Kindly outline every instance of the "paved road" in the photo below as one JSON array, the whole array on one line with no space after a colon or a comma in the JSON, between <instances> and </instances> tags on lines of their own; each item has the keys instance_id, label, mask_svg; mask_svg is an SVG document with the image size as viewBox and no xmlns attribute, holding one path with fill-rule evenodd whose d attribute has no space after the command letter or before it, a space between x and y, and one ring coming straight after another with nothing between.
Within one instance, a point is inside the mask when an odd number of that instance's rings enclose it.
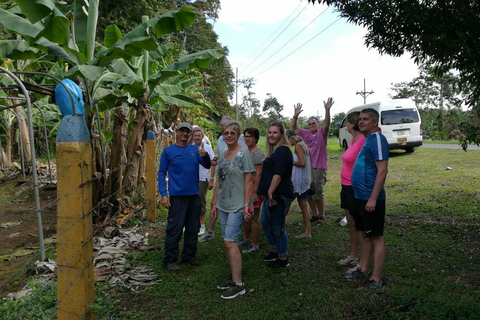
<instances>
[{"instance_id":1,"label":"paved road","mask_svg":"<svg viewBox=\"0 0 480 320\"><path fill-rule=\"evenodd\" d=\"M424 148L428 148L447 149L454 149L463 150L461 146L457 144L424 144L420 147ZM480 150L480 147L475 145L469 145L467 150L469 151L472 150Z\"/></svg>"}]
</instances>

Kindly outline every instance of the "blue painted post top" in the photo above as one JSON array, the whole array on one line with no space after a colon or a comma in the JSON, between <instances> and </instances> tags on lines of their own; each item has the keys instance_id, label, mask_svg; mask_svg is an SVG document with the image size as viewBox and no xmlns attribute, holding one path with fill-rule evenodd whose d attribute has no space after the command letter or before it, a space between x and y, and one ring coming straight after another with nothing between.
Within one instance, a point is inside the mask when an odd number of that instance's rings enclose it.
<instances>
[{"instance_id":1,"label":"blue painted post top","mask_svg":"<svg viewBox=\"0 0 480 320\"><path fill-rule=\"evenodd\" d=\"M155 135L153 131L148 131L147 134L147 140L155 140Z\"/></svg>"},{"instance_id":2,"label":"blue painted post top","mask_svg":"<svg viewBox=\"0 0 480 320\"><path fill-rule=\"evenodd\" d=\"M68 115L63 117L57 131L57 143L62 142L90 142L90 135L86 123L84 116L77 116Z\"/></svg>"}]
</instances>

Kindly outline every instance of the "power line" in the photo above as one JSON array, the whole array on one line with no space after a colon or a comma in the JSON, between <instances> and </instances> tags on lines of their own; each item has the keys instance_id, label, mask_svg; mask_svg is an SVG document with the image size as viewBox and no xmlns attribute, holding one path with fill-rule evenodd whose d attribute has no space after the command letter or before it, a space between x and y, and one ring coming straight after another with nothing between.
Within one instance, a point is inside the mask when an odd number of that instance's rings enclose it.
<instances>
[{"instance_id":1,"label":"power line","mask_svg":"<svg viewBox=\"0 0 480 320\"><path fill-rule=\"evenodd\" d=\"M274 43L279 36L283 34L283 33L298 17L308 6L308 3L295 17L275 38L275 39L272 40L265 49L250 62L245 69L245 70L257 59Z\"/></svg>"},{"instance_id":2,"label":"power line","mask_svg":"<svg viewBox=\"0 0 480 320\"><path fill-rule=\"evenodd\" d=\"M259 47L245 60L244 61L239 67L240 68L252 58L267 42L270 38L272 38L275 33L284 25L301 5L303 3L299 3L299 4L292 12L277 28ZM249 67L247 66L248 67L244 69L246 69Z\"/></svg>"},{"instance_id":3,"label":"power line","mask_svg":"<svg viewBox=\"0 0 480 320\"><path fill-rule=\"evenodd\" d=\"M325 28L318 33L313 37L296 49L286 56L271 66L264 70L260 73L255 76L255 78L264 73L278 64L293 54L299 50L307 44L313 40L318 36L329 28L333 25L339 20L342 18L340 16L338 19L333 22Z\"/></svg>"},{"instance_id":4,"label":"power line","mask_svg":"<svg viewBox=\"0 0 480 320\"><path fill-rule=\"evenodd\" d=\"M301 30L290 39L281 47L266 59L256 67L248 73L245 77L252 73L261 66L265 63L271 58L275 55L292 41L307 28L313 23L322 15L328 10L328 7L323 11L308 24Z\"/></svg>"}]
</instances>

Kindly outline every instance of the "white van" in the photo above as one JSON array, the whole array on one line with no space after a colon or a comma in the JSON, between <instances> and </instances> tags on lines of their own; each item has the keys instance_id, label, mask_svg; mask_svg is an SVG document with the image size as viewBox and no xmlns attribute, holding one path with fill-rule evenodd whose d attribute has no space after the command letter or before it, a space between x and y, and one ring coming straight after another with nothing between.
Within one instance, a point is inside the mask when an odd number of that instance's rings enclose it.
<instances>
[{"instance_id":1,"label":"white van","mask_svg":"<svg viewBox=\"0 0 480 320\"><path fill-rule=\"evenodd\" d=\"M420 115L413 101L406 99L396 99L391 101L371 103L355 107L348 111L347 115L352 112L356 111L360 112L362 109L371 108L375 109L380 115L379 126L381 131L388 141L390 150L397 149L403 149L408 153L413 152L415 147L421 146L423 142L422 131L422 127ZM349 146L352 136L348 133L346 125L346 116L340 125L339 132L339 143L345 150Z\"/></svg>"}]
</instances>

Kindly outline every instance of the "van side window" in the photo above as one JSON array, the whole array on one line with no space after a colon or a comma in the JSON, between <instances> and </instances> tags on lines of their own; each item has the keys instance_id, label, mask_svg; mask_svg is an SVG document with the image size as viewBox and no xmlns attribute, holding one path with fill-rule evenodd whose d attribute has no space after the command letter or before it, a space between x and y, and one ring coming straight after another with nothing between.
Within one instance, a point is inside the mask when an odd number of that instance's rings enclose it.
<instances>
[{"instance_id":1,"label":"van side window","mask_svg":"<svg viewBox=\"0 0 480 320\"><path fill-rule=\"evenodd\" d=\"M381 112L381 125L392 125L397 124L414 123L419 122L419 117L416 109L402 109L398 110L390 110Z\"/></svg>"}]
</instances>

